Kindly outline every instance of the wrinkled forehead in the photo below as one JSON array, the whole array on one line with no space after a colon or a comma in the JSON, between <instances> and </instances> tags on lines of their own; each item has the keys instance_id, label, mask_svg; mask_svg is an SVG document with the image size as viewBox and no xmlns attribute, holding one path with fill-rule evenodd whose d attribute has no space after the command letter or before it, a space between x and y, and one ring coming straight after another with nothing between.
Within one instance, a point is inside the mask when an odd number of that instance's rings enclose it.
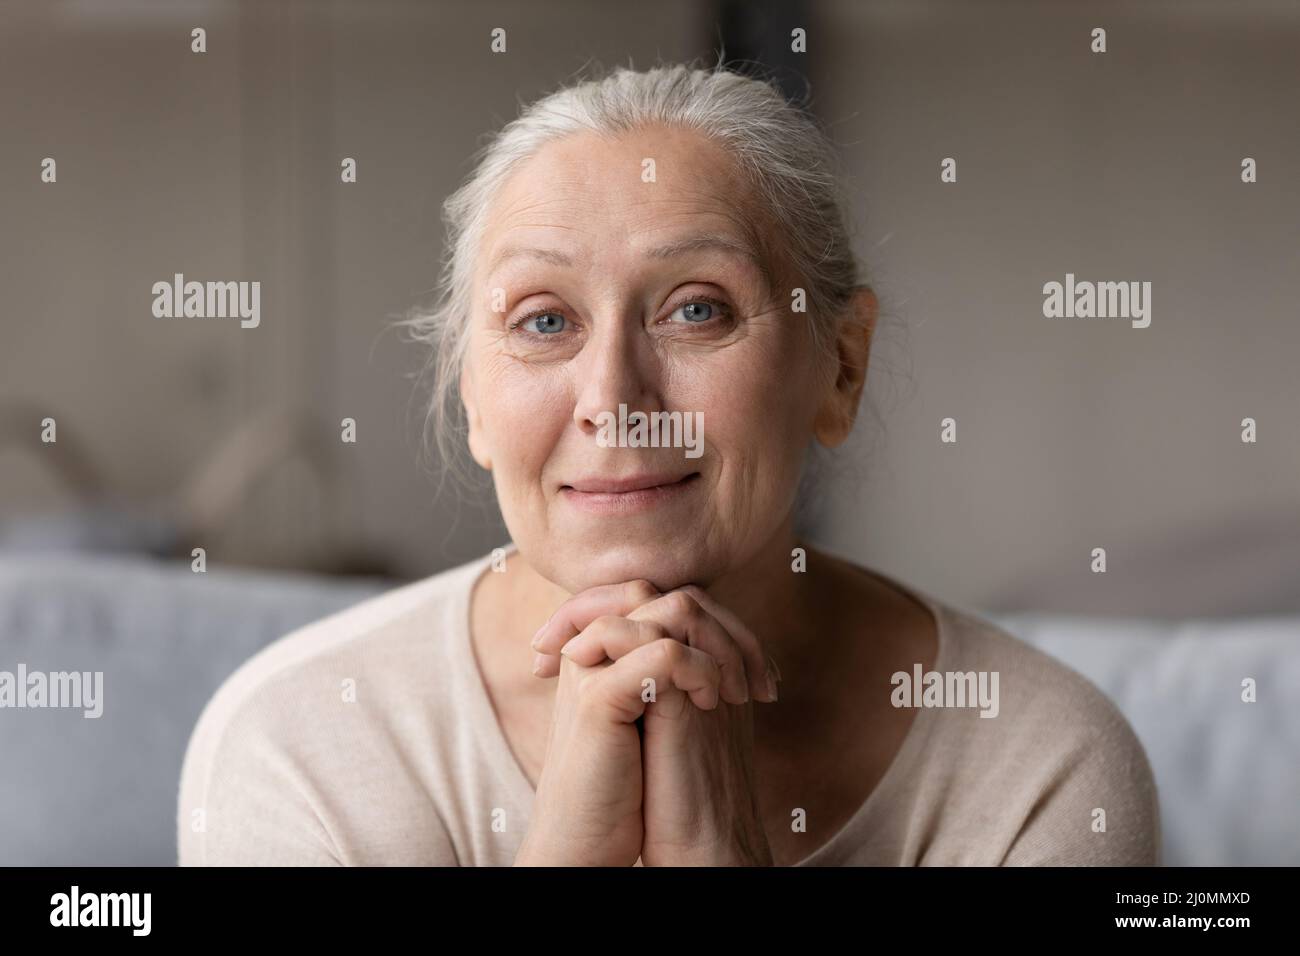
<instances>
[{"instance_id":1,"label":"wrinkled forehead","mask_svg":"<svg viewBox=\"0 0 1300 956\"><path fill-rule=\"evenodd\" d=\"M698 132L657 127L608 136L587 133L573 134L547 144L511 172L489 204L477 259L478 271L489 276L513 250L526 247L543 260L547 246L555 246L557 265L570 253L592 258L608 250L643 248L687 241L693 236L709 237L747 251L759 266L770 272L771 258L766 216L748 179L725 147Z\"/></svg>"}]
</instances>

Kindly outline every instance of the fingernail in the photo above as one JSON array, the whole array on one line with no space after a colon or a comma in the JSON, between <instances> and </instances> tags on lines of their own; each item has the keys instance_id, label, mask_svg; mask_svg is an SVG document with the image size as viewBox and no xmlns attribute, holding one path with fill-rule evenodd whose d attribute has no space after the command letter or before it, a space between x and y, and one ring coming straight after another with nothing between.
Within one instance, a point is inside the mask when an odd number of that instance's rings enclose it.
<instances>
[{"instance_id":1,"label":"fingernail","mask_svg":"<svg viewBox=\"0 0 1300 956\"><path fill-rule=\"evenodd\" d=\"M532 671L533 675L538 675L546 661L545 655L539 654L535 654Z\"/></svg>"},{"instance_id":2,"label":"fingernail","mask_svg":"<svg viewBox=\"0 0 1300 956\"><path fill-rule=\"evenodd\" d=\"M766 676L766 683L769 696L774 703L778 698L777 679L770 673Z\"/></svg>"},{"instance_id":3,"label":"fingernail","mask_svg":"<svg viewBox=\"0 0 1300 956\"><path fill-rule=\"evenodd\" d=\"M554 617L554 612L553 612L538 629L534 635L531 644L532 648L536 648L543 634L550 624Z\"/></svg>"},{"instance_id":4,"label":"fingernail","mask_svg":"<svg viewBox=\"0 0 1300 956\"><path fill-rule=\"evenodd\" d=\"M768 659L769 669L778 681L783 679L779 668L774 658L769 656Z\"/></svg>"}]
</instances>

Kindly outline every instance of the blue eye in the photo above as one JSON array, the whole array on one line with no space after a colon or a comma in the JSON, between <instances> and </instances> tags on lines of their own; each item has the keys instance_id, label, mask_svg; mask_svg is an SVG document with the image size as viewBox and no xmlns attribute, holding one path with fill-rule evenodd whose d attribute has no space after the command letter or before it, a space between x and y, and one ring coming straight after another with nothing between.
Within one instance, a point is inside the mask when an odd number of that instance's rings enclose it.
<instances>
[{"instance_id":1,"label":"blue eye","mask_svg":"<svg viewBox=\"0 0 1300 956\"><path fill-rule=\"evenodd\" d=\"M533 331L544 334L550 334L558 332L564 328L565 320L563 316L554 312L547 312L527 317L519 324L528 324Z\"/></svg>"},{"instance_id":2,"label":"blue eye","mask_svg":"<svg viewBox=\"0 0 1300 956\"><path fill-rule=\"evenodd\" d=\"M688 321L697 322L707 321L712 315L713 311L713 306L706 302L688 302L680 308L684 316Z\"/></svg>"}]
</instances>

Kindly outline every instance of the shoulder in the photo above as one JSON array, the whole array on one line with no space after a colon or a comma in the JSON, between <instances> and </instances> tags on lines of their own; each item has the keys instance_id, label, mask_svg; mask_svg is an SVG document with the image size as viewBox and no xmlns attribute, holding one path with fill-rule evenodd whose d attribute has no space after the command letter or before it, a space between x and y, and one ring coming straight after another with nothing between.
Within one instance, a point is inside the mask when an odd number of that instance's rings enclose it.
<instances>
[{"instance_id":1,"label":"shoulder","mask_svg":"<svg viewBox=\"0 0 1300 956\"><path fill-rule=\"evenodd\" d=\"M1089 679L1057 659L1018 638L981 615L943 603L938 610L943 615L949 638L944 659L953 669L997 672L998 676L999 714L1008 726L1003 732L1010 738L1016 730L1028 740L1042 740L1042 735L1051 734L1057 741L1078 743L1097 740L1127 747L1140 746L1129 723L1109 697Z\"/></svg>"},{"instance_id":2,"label":"shoulder","mask_svg":"<svg viewBox=\"0 0 1300 956\"><path fill-rule=\"evenodd\" d=\"M384 666L405 654L444 652L461 623L454 615L458 608L467 605L468 593L481 562L476 560L391 590L289 632L257 652L226 678L207 704L196 726L196 732L241 717L247 719L265 712L281 712L287 705L297 709L309 702L294 691L309 692L316 679L343 674L348 668L373 673L381 669L390 677L401 676Z\"/></svg>"},{"instance_id":3,"label":"shoulder","mask_svg":"<svg viewBox=\"0 0 1300 956\"><path fill-rule=\"evenodd\" d=\"M319 811L334 795L324 791L357 769L357 755L372 753L384 738L405 732L416 717L452 695L437 693L456 677L454 639L460 635L469 592L483 561L478 559L377 596L285 634L248 659L224 681L208 701L190 735L181 771L177 821L181 865L219 862L312 863L345 862Z\"/></svg>"},{"instance_id":4,"label":"shoulder","mask_svg":"<svg viewBox=\"0 0 1300 956\"><path fill-rule=\"evenodd\" d=\"M990 689L989 716L947 708L934 723L933 754L947 761L955 784L972 798L968 810L996 829L1002 864L1153 864L1158 862L1160 819L1155 781L1146 753L1127 719L1105 693L1083 675L975 613L930 599L941 620L944 641L936 668Z\"/></svg>"}]
</instances>

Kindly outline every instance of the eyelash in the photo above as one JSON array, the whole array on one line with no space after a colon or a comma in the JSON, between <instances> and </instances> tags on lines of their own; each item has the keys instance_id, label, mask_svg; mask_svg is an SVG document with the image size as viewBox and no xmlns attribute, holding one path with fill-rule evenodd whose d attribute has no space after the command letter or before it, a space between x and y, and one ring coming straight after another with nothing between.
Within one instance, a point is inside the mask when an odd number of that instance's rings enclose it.
<instances>
[{"instance_id":1,"label":"eyelash","mask_svg":"<svg viewBox=\"0 0 1300 956\"><path fill-rule=\"evenodd\" d=\"M686 305L697 303L708 304L718 309L723 313L723 317L730 317L731 309L727 303L719 299L706 295L696 295L684 299L675 305L669 313L671 315ZM551 314L563 314L562 310L554 307L544 307L532 311L512 321L507 328L512 332L519 330L524 324L541 316ZM710 322L705 323L691 323L692 324L704 325ZM538 337L545 337L539 333Z\"/></svg>"}]
</instances>

